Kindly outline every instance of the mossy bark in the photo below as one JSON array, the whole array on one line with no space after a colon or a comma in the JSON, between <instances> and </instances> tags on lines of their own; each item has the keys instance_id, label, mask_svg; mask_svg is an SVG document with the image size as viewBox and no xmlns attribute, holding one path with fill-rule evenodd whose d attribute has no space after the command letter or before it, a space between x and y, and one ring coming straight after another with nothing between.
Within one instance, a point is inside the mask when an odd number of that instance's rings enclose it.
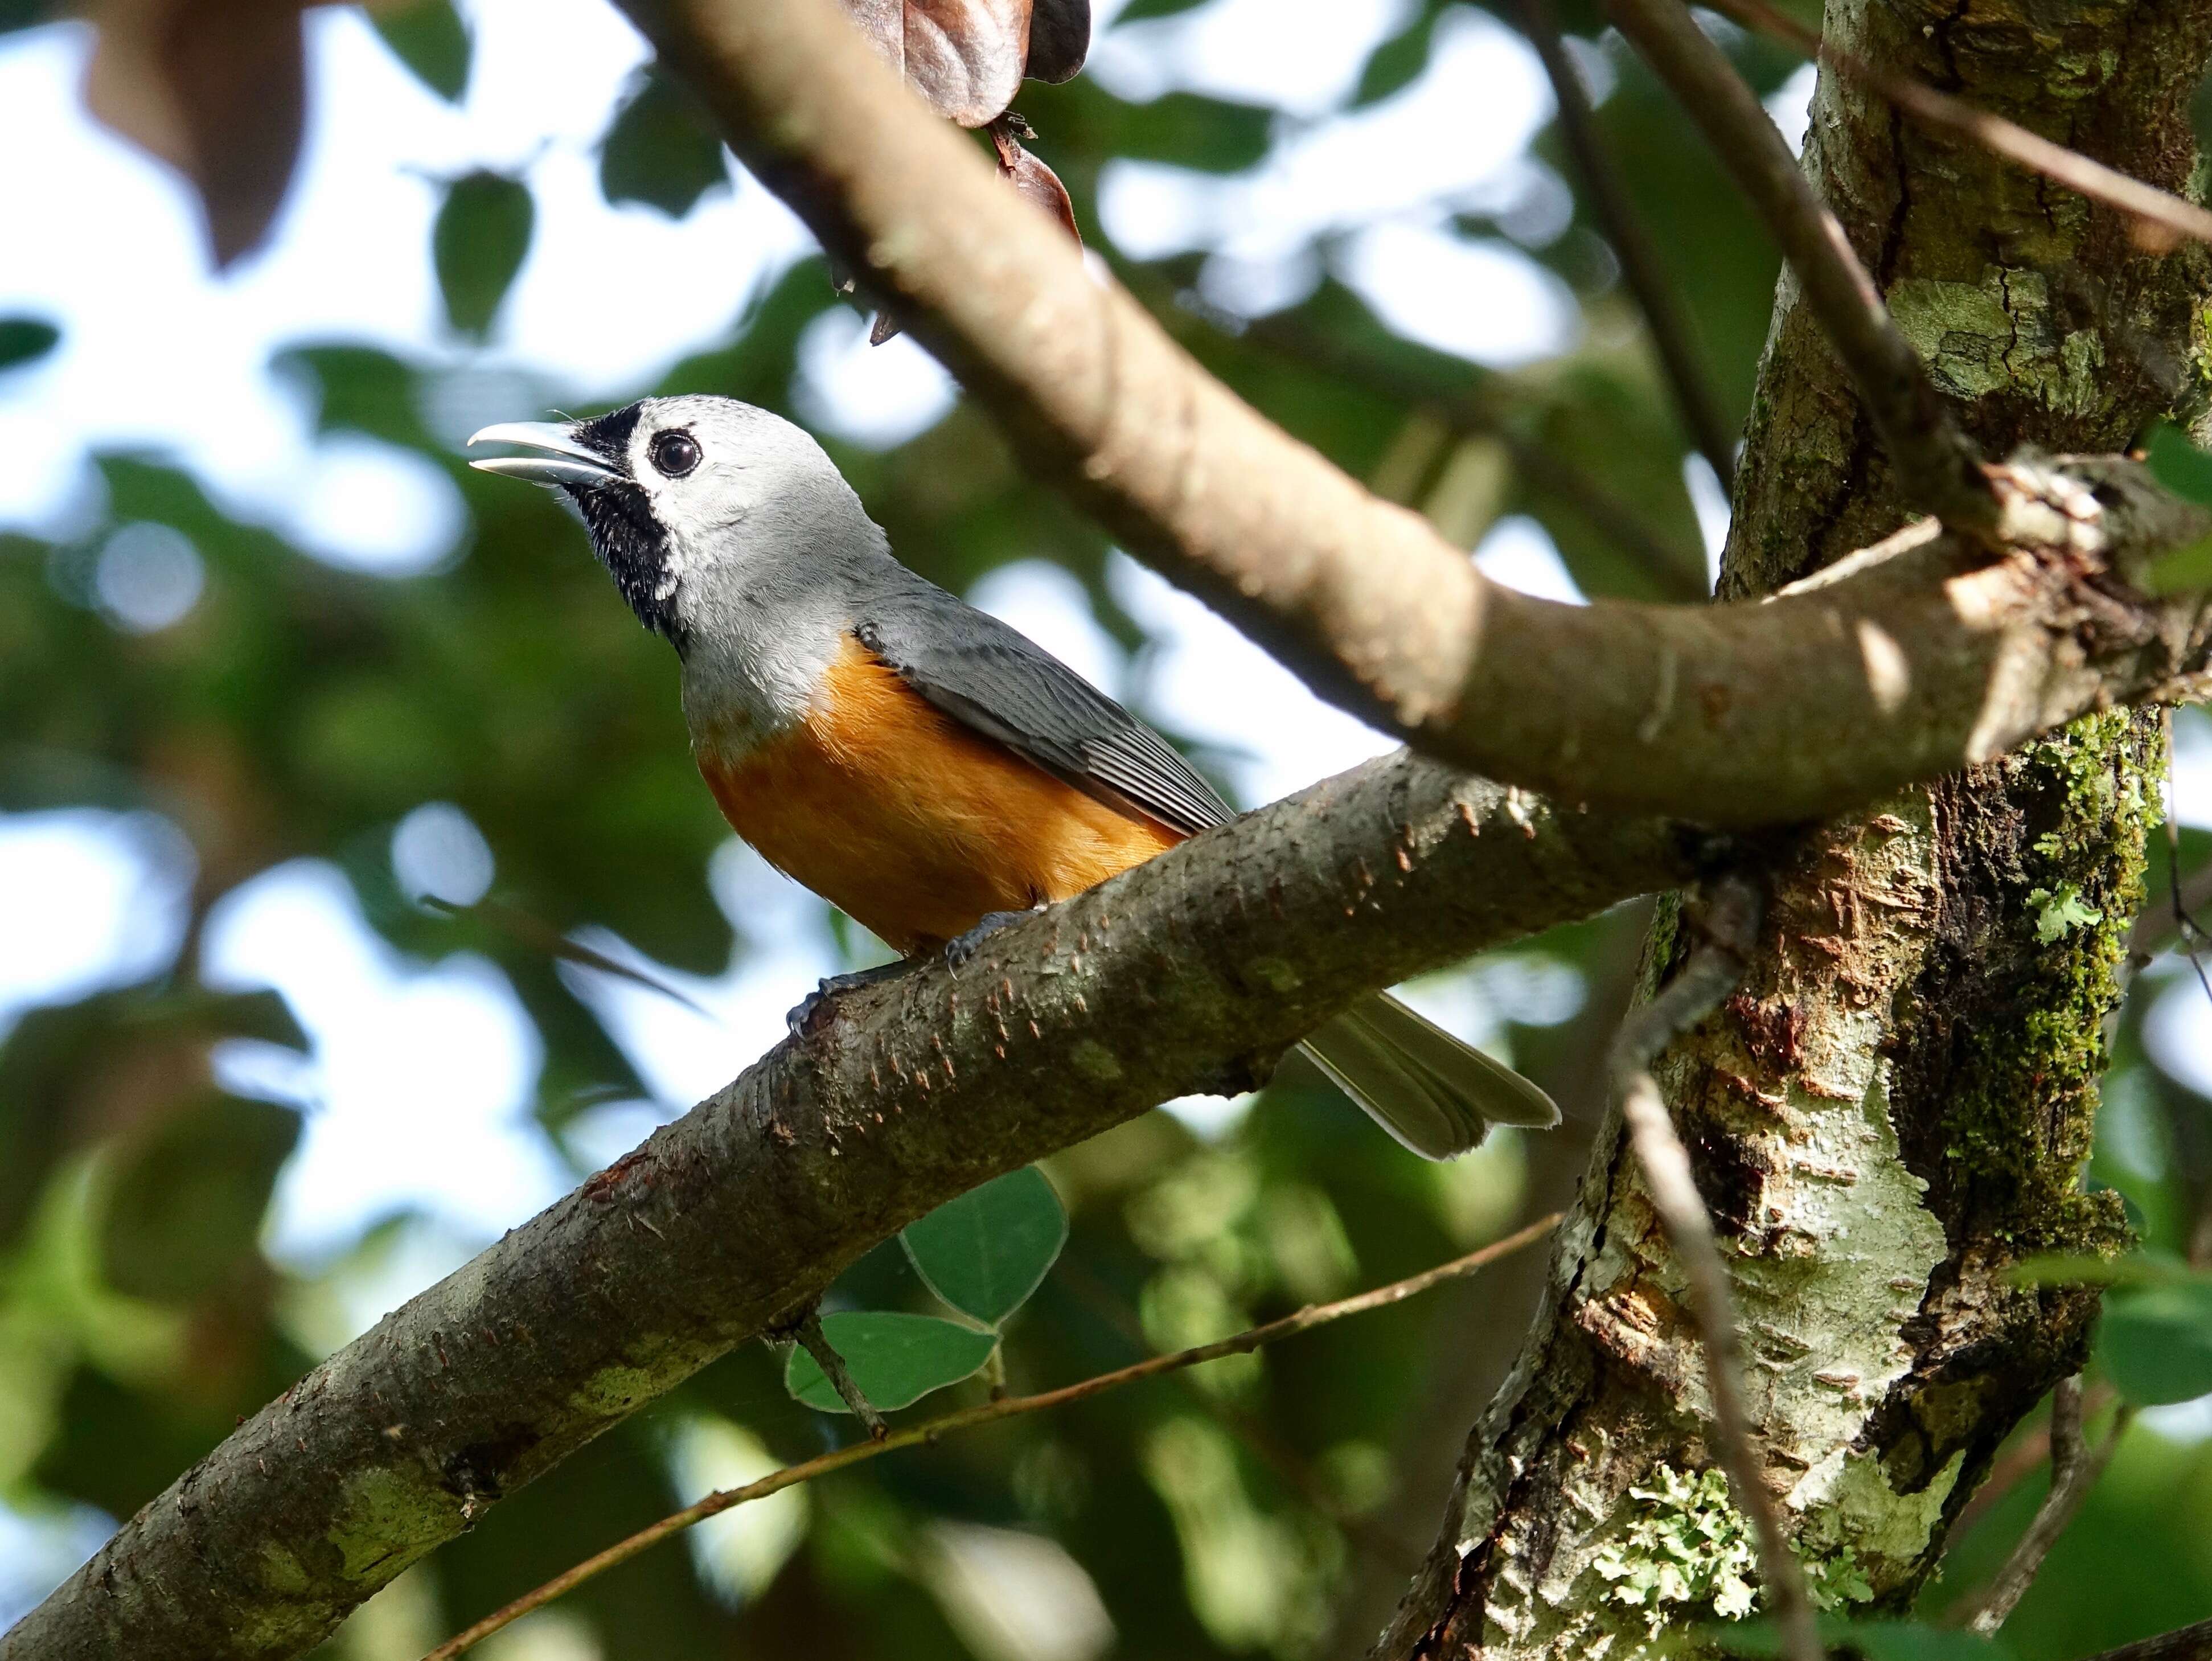
<instances>
[{"instance_id":1,"label":"mossy bark","mask_svg":"<svg viewBox=\"0 0 2212 1661\"><path fill-rule=\"evenodd\" d=\"M1780 856L1759 955L1733 999L1666 1055L1657 1071L1728 1250L1747 1343L1750 1403L1768 1480L1822 1603L1899 1610L1927 1580L1948 1528L2008 1431L2083 1357L2097 1303L2091 1291L2012 1287L2004 1270L2033 1251L2111 1250L2125 1232L2115 1204L2081 1189L2106 1044L2165 763L2154 714L2096 714L2009 757L1801 835ZM1508 1382L1470 1438L1443 1539L1377 1654L1529 1657L1625 1651L1670 1624L1738 1611L1729 1527L1690 1512L1713 1497L1687 1478L1713 1467L1709 1411L1681 1276L1614 1120L1601 1135L1538 1322ZM2207 400L2203 345L2212 271L2204 249L2146 249L2118 216L1968 147L1925 136L1857 87L1824 73L1814 106L1806 163L1907 332L1988 450L2116 451L2160 413L2201 424ZM1884 4L1839 0L1826 18L1832 39L2168 188L2191 193L2200 181L2187 108L2212 46L2212 8L2200 3L2027 6L2023 0ZM1832 356L1785 275L1760 376L1721 587L1728 598L1766 592L1897 528L1890 468ZM1667 908L1650 942L1655 978L1680 954Z\"/></svg>"}]
</instances>

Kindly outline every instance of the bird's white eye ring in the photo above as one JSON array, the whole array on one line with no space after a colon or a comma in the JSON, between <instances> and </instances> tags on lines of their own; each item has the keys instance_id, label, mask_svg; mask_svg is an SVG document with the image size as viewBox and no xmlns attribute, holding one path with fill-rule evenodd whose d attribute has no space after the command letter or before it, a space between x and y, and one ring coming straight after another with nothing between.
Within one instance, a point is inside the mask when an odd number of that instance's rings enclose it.
<instances>
[{"instance_id":1,"label":"bird's white eye ring","mask_svg":"<svg viewBox=\"0 0 2212 1661\"><path fill-rule=\"evenodd\" d=\"M654 467L666 478L680 478L695 470L702 458L699 446L689 433L681 429L672 429L658 434L649 444L648 455Z\"/></svg>"}]
</instances>

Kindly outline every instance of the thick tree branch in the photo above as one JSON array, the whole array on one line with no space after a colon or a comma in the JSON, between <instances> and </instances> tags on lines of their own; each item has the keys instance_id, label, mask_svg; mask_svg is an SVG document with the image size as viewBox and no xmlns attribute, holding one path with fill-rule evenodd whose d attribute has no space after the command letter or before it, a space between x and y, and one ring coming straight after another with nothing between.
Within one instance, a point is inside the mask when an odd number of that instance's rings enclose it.
<instances>
[{"instance_id":1,"label":"thick tree branch","mask_svg":"<svg viewBox=\"0 0 2212 1661\"><path fill-rule=\"evenodd\" d=\"M1064 238L1002 188L969 147L902 90L825 0L738 7L702 0L621 0L752 167L963 380L1023 449L1030 465L1162 569L1188 582L1336 701L1445 760L1568 800L1744 825L1814 818L1991 756L2088 708L2150 696L2198 666L2206 652L2197 603L2152 605L2106 577L2200 532L2203 520L2126 482L2124 463L2096 463L2097 490L2027 468L2000 469L1993 480L2006 558L1943 540L1820 593L1753 607L1561 606L1492 585L1417 515L1380 502L1208 378L1121 290L1093 280ZM1917 406L1911 366L1870 313L1867 351L1899 385L1889 403Z\"/></svg>"},{"instance_id":2,"label":"thick tree branch","mask_svg":"<svg viewBox=\"0 0 2212 1661\"><path fill-rule=\"evenodd\" d=\"M270 1661L310 1648L349 1609L507 1494L728 1348L795 1316L860 1253L945 1199L1191 1090L1245 1088L1290 1043L1364 990L1680 879L1691 870L1691 841L1670 825L1571 813L1402 756L1363 768L1194 841L1052 911L999 932L957 972L938 964L838 1001L817 1031L781 1045L729 1086L326 1361L173 1485L0 1643L0 1661L108 1661L119 1655Z\"/></svg>"}]
</instances>

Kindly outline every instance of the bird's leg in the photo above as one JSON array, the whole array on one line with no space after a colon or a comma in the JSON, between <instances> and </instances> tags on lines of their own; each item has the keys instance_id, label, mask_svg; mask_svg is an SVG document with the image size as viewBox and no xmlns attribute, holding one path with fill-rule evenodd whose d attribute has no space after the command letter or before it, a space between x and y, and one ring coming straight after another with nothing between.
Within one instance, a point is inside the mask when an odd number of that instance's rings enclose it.
<instances>
[{"instance_id":1,"label":"bird's leg","mask_svg":"<svg viewBox=\"0 0 2212 1661\"><path fill-rule=\"evenodd\" d=\"M943 955L948 965L956 970L964 966L976 953L984 940L999 930L1022 921L1045 909L1042 902L1027 910L995 911L987 914L968 930L946 943L943 949Z\"/></svg>"},{"instance_id":2,"label":"bird's leg","mask_svg":"<svg viewBox=\"0 0 2212 1661\"><path fill-rule=\"evenodd\" d=\"M795 1037L812 1030L825 1013L828 1003L842 994L884 982L910 969L912 960L901 958L864 970L826 977L799 1003L787 1013L787 1030Z\"/></svg>"},{"instance_id":3,"label":"bird's leg","mask_svg":"<svg viewBox=\"0 0 2212 1661\"><path fill-rule=\"evenodd\" d=\"M807 1351L840 1396L862 1424L872 1440L882 1441L889 1436L889 1427L851 1377L842 1356L828 1341L822 1328L818 1303L810 1305L789 1335Z\"/></svg>"}]
</instances>

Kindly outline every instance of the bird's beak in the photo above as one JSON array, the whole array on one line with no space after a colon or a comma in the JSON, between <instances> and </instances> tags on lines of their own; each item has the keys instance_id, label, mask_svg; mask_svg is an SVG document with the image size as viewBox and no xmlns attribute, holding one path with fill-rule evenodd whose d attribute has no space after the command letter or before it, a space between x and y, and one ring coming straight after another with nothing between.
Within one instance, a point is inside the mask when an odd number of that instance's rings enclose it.
<instances>
[{"instance_id":1,"label":"bird's beak","mask_svg":"<svg viewBox=\"0 0 2212 1661\"><path fill-rule=\"evenodd\" d=\"M467 441L470 447L489 442L510 444L544 453L538 455L511 456L472 459L469 465L477 469L550 486L594 486L621 479L626 476L606 458L578 441L568 426L542 423L512 423L492 425L477 432Z\"/></svg>"}]
</instances>

